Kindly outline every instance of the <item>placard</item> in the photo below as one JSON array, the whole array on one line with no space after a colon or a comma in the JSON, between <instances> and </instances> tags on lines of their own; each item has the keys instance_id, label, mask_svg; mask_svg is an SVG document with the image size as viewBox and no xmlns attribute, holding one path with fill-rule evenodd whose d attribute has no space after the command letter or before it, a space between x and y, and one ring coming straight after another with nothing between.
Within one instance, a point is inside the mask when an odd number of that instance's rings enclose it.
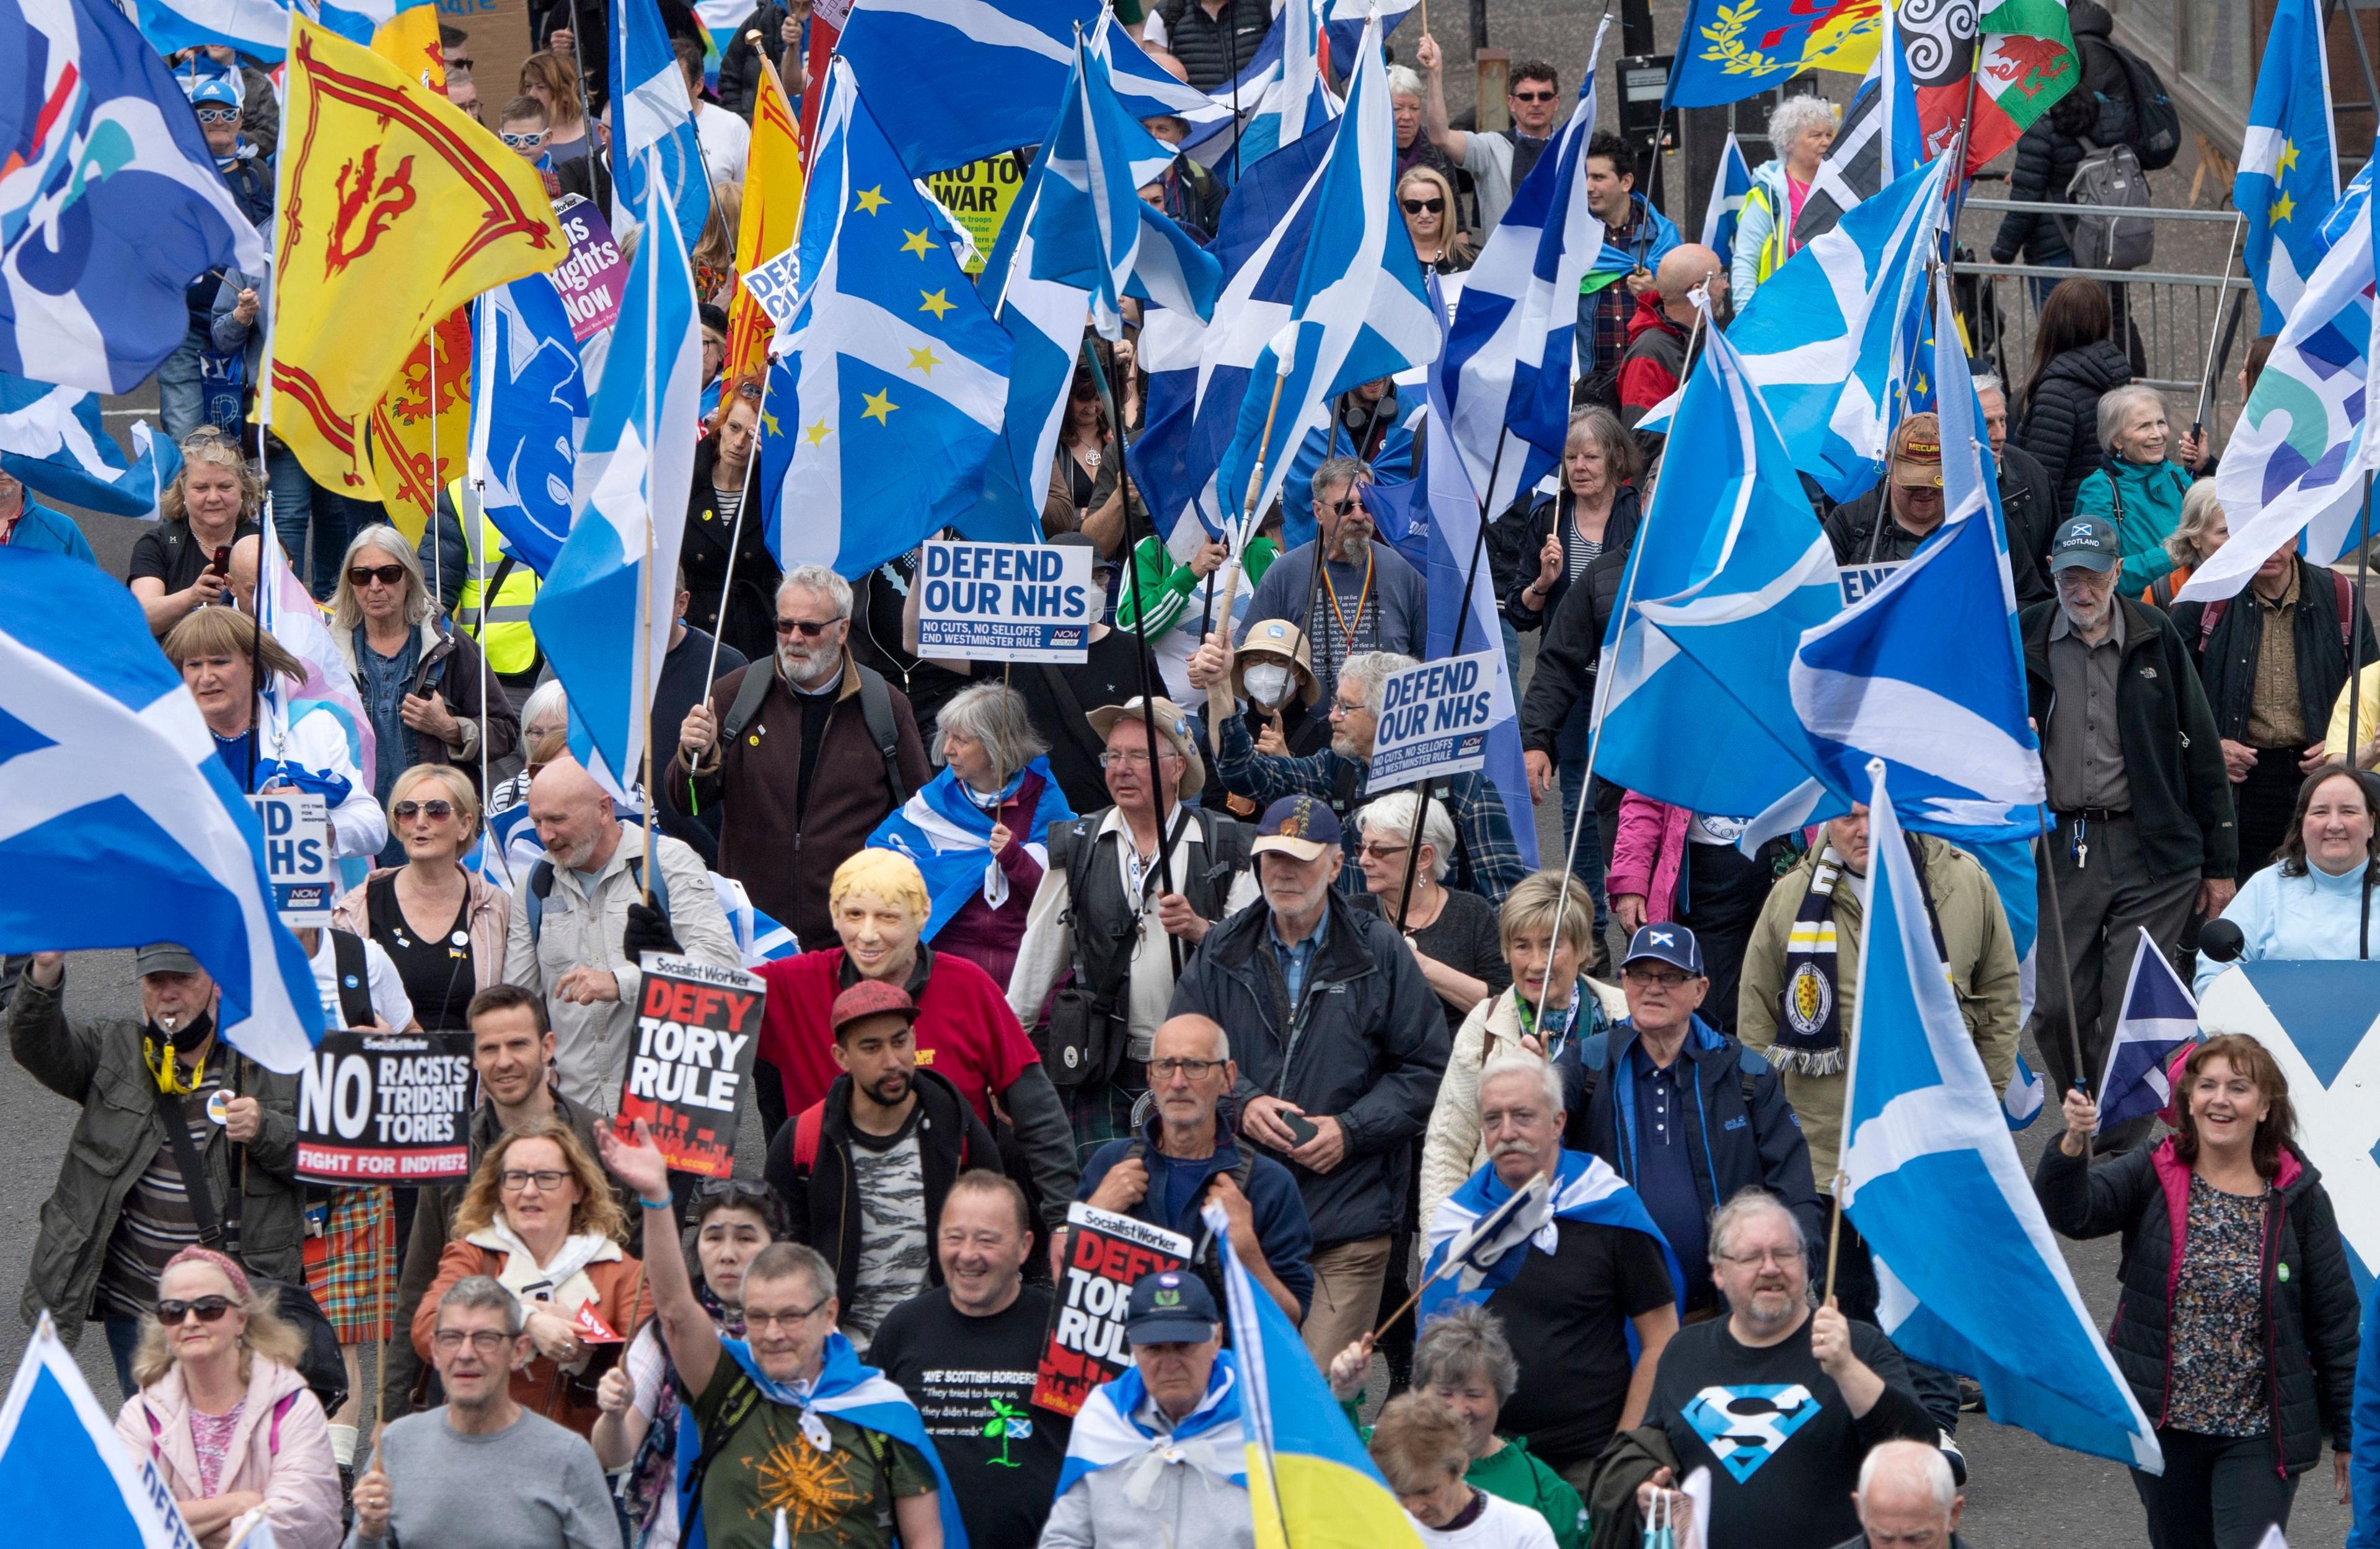
<instances>
[{"instance_id":1,"label":"placard","mask_svg":"<svg viewBox=\"0 0 2380 1549\"><path fill-rule=\"evenodd\" d=\"M798 310L799 261L797 246L759 264L740 276L740 282L771 322L775 332L774 340L785 340L786 351L772 349L772 353L784 353L791 349L790 329Z\"/></svg>"},{"instance_id":2,"label":"placard","mask_svg":"<svg viewBox=\"0 0 2380 1549\"><path fill-rule=\"evenodd\" d=\"M929 174L924 180L932 195L966 233L976 248L976 255L961 263L965 274L979 274L997 242L1000 232L1023 187L1024 177L1016 156L1002 152L953 168Z\"/></svg>"},{"instance_id":3,"label":"placard","mask_svg":"<svg viewBox=\"0 0 2380 1549\"><path fill-rule=\"evenodd\" d=\"M1854 606L1879 588L1909 561L1902 560L1839 567L1839 578L1844 606Z\"/></svg>"},{"instance_id":4,"label":"placard","mask_svg":"<svg viewBox=\"0 0 2380 1549\"><path fill-rule=\"evenodd\" d=\"M340 1185L458 1182L472 1173L467 1131L473 1098L472 1036L469 1032L390 1033L336 1031L326 1033L301 1072L298 1096L297 1175L302 1181Z\"/></svg>"},{"instance_id":5,"label":"placard","mask_svg":"<svg viewBox=\"0 0 2380 1549\"><path fill-rule=\"evenodd\" d=\"M625 1124L641 1117L650 1126L657 1145L672 1169L719 1178L732 1175L738 1101L753 1071L765 994L762 982L751 972L688 958L649 953L643 956L636 1034L626 1068L618 1116Z\"/></svg>"},{"instance_id":6,"label":"placard","mask_svg":"<svg viewBox=\"0 0 2380 1549\"><path fill-rule=\"evenodd\" d=\"M1501 671L1502 652L1492 650L1440 659L1388 677L1382 687L1382 700L1366 789L1368 795L1450 774L1475 771L1485 764L1489 730L1514 714L1509 683Z\"/></svg>"},{"instance_id":7,"label":"placard","mask_svg":"<svg viewBox=\"0 0 2380 1549\"><path fill-rule=\"evenodd\" d=\"M577 342L581 344L613 324L619 315L629 265L619 245L594 202L572 194L555 204L555 213L570 244L566 254L550 276L562 299Z\"/></svg>"},{"instance_id":8,"label":"placard","mask_svg":"<svg viewBox=\"0 0 2380 1549\"><path fill-rule=\"evenodd\" d=\"M1063 1275L1038 1372L1032 1404L1071 1416L1078 1412L1095 1387L1120 1375L1132 1363L1124 1325L1131 1287L1144 1275L1184 1267L1193 1249L1189 1238L1139 1220L1075 1202L1069 1205Z\"/></svg>"},{"instance_id":9,"label":"placard","mask_svg":"<svg viewBox=\"0 0 2380 1549\"><path fill-rule=\"evenodd\" d=\"M915 583L920 590L918 655L971 660L1076 665L1087 661L1088 631L1105 600L1093 582L1093 552L1088 546L998 543L932 540L925 543L923 562Z\"/></svg>"},{"instance_id":10,"label":"placard","mask_svg":"<svg viewBox=\"0 0 2380 1549\"><path fill-rule=\"evenodd\" d=\"M267 874L281 923L293 929L329 926L340 880L324 796L309 791L251 795L249 799L263 830Z\"/></svg>"}]
</instances>

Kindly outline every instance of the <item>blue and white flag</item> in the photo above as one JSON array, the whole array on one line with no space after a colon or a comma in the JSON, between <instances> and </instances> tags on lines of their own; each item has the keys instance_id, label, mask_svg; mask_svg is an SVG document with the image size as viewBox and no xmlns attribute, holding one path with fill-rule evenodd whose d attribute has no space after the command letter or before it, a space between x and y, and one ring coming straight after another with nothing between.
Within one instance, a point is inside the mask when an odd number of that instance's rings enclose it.
<instances>
[{"instance_id":1,"label":"blue and white flag","mask_svg":"<svg viewBox=\"0 0 2380 1549\"><path fill-rule=\"evenodd\" d=\"M2218 491L2226 510L2249 513L2232 527L2232 538L2202 564L2176 594L2179 601L2214 601L2236 594L2265 556L2302 537L2301 551L2314 564L2326 566L2352 546L2362 506L2362 475L2378 462L2366 432L2376 351L2373 350L2374 271L2372 201L2350 192L2331 213L2338 238L2308 278L2240 416L2216 473ZM2339 220L2353 201L2353 219Z\"/></svg>"},{"instance_id":2,"label":"blue and white flag","mask_svg":"<svg viewBox=\"0 0 2380 1549\"><path fill-rule=\"evenodd\" d=\"M1872 767L1870 873L1865 885L1865 936L1861 958L1837 1198L1873 1250L1880 1289L1877 1323L1907 1356L1978 1380L1994 1420L2026 1429L2055 1444L2157 1473L2164 1466L2155 1430L2101 1340L2037 1201L1934 942L1926 909L1881 762Z\"/></svg>"},{"instance_id":3,"label":"blue and white flag","mask_svg":"<svg viewBox=\"0 0 2380 1549\"><path fill-rule=\"evenodd\" d=\"M1221 276L1218 261L1164 213L1139 198L1138 189L1162 177L1175 154L1126 113L1111 85L1106 61L1079 43L1056 121L1046 128L1034 174L1032 278L1088 288L1092 320L1100 335L1113 342L1122 338L1121 302L1129 296L1208 321Z\"/></svg>"},{"instance_id":4,"label":"blue and white flag","mask_svg":"<svg viewBox=\"0 0 2380 1549\"><path fill-rule=\"evenodd\" d=\"M265 64L277 64L285 56L291 8L278 0L129 0L128 10L142 34L162 55L210 45L225 45Z\"/></svg>"},{"instance_id":5,"label":"blue and white flag","mask_svg":"<svg viewBox=\"0 0 2380 1549\"><path fill-rule=\"evenodd\" d=\"M2280 334L2328 247L2320 230L2338 198L2338 175L2322 12L2311 0L2277 0L2269 26L2233 189L2233 202L2248 222L2241 252L2260 301L2263 334Z\"/></svg>"},{"instance_id":6,"label":"blue and white flag","mask_svg":"<svg viewBox=\"0 0 2380 1549\"><path fill-rule=\"evenodd\" d=\"M1463 281L1441 370L1449 412L1447 442L1461 455L1473 488L1487 493L1487 510L1499 515L1559 465L1571 411L1572 348L1581 285L1601 254L1606 224L1589 209L1585 148L1597 127L1595 65L1612 17L1607 12L1597 30L1574 111L1523 182Z\"/></svg>"},{"instance_id":7,"label":"blue and white flag","mask_svg":"<svg viewBox=\"0 0 2380 1549\"><path fill-rule=\"evenodd\" d=\"M158 650L140 609L119 581L79 558L0 546L0 953L128 947L170 941L186 946L221 987L218 1019L226 1039L261 1065L284 1073L299 1070L323 1029L309 958L275 915L264 871L262 833L178 673Z\"/></svg>"},{"instance_id":8,"label":"blue and white flag","mask_svg":"<svg viewBox=\"0 0 2380 1549\"><path fill-rule=\"evenodd\" d=\"M1318 30L1314 0L1283 0L1248 72L1211 95L1220 104L1238 99L1240 129L1236 138L1210 133L1185 142L1184 149L1212 166L1227 150L1243 168L1298 141L1339 116L1344 106L1331 91L1319 66L1316 44ZM1350 59L1361 30L1361 16L1348 43ZM1227 130L1234 120L1228 114L1219 128Z\"/></svg>"},{"instance_id":9,"label":"blue and white flag","mask_svg":"<svg viewBox=\"0 0 2380 1549\"><path fill-rule=\"evenodd\" d=\"M1248 510L1260 513L1279 495L1293 447L1328 419L1335 397L1353 387L1435 361L1440 344L1439 313L1430 302L1407 230L1393 203L1394 129L1377 25L1367 29L1352 66L1349 99L1320 174L1319 191L1288 323L1257 354L1238 422L1219 470L1225 493L1247 489L1254 463L1263 466L1262 485ZM1277 411L1272 408L1276 375L1281 381Z\"/></svg>"},{"instance_id":10,"label":"blue and white flag","mask_svg":"<svg viewBox=\"0 0 2380 1549\"><path fill-rule=\"evenodd\" d=\"M2095 1133L2162 1111L2173 1098L2168 1070L2175 1053L2200 1039L2197 1004L2164 953L2143 929L2128 978L2120 1014L2096 1089L2099 1120Z\"/></svg>"},{"instance_id":11,"label":"blue and white flag","mask_svg":"<svg viewBox=\"0 0 2380 1549\"><path fill-rule=\"evenodd\" d=\"M817 561L854 578L909 549L944 525L976 537L969 520L1002 431L1013 345L946 246L932 239L931 212L856 89L847 62L836 61L825 84L798 244L806 291L791 325L777 335L767 397L781 430L762 434L759 485L770 543L784 568Z\"/></svg>"},{"instance_id":12,"label":"blue and white flag","mask_svg":"<svg viewBox=\"0 0 2380 1549\"><path fill-rule=\"evenodd\" d=\"M1047 833L1050 823L1075 817L1044 757L1036 757L1001 791L995 807L979 802L948 766L880 823L866 840L869 847L894 850L911 859L926 883L930 907L919 938L930 942L968 901L979 897L992 909L1003 906L1011 895L1006 872L990 850L990 835L1013 815L1023 783L1033 778L1038 790L1030 817L1014 839L1041 869L1048 866Z\"/></svg>"},{"instance_id":13,"label":"blue and white flag","mask_svg":"<svg viewBox=\"0 0 2380 1549\"><path fill-rule=\"evenodd\" d=\"M1786 801L1798 801L1783 829L1824 816L1802 727L1792 707L1787 670L1803 632L1838 614L1842 596L1832 548L1809 505L1789 456L1727 333L1706 327L1704 361L1683 388L1671 444L1695 447L1695 457L1670 459L1629 560L1598 676L1599 774L1628 788L1690 811L1755 818Z\"/></svg>"},{"instance_id":14,"label":"blue and white flag","mask_svg":"<svg viewBox=\"0 0 2380 1549\"><path fill-rule=\"evenodd\" d=\"M33 491L68 504L120 517L155 518L161 492L177 477L182 461L178 448L141 421L132 426L134 456L130 462L104 426L100 394L0 375L0 468Z\"/></svg>"},{"instance_id":15,"label":"blue and white flag","mask_svg":"<svg viewBox=\"0 0 2380 1549\"><path fill-rule=\"evenodd\" d=\"M1353 58L1367 18L1376 13L1381 21L1383 41L1394 34L1403 20L1417 6L1417 0L1327 0L1324 6L1325 28L1330 57L1334 59Z\"/></svg>"},{"instance_id":16,"label":"blue and white flag","mask_svg":"<svg viewBox=\"0 0 2380 1549\"><path fill-rule=\"evenodd\" d=\"M0 9L0 58L14 62L0 79L0 122L8 125L6 176L0 176L0 373L116 395L133 392L188 335L185 287L210 269L265 274L268 262L260 234L238 208L169 68L130 21L105 0L25 0Z\"/></svg>"},{"instance_id":17,"label":"blue and white flag","mask_svg":"<svg viewBox=\"0 0 2380 1549\"><path fill-rule=\"evenodd\" d=\"M711 191L684 75L654 0L609 0L611 114L616 140L612 164L615 180L615 228L625 226L619 214L631 212L640 221L648 202L645 185L648 177L658 177L666 190L665 206L674 210L685 247L689 250L699 242L711 209Z\"/></svg>"},{"instance_id":18,"label":"blue and white flag","mask_svg":"<svg viewBox=\"0 0 2380 1549\"><path fill-rule=\"evenodd\" d=\"M637 780L650 737L648 724L674 618L675 577L692 477L700 372L699 343L690 266L651 149L641 153L652 175L629 206L646 232L633 259L603 376L590 401L585 443L574 470L574 522L531 608L531 625L568 697L574 750L614 799L624 799Z\"/></svg>"},{"instance_id":19,"label":"blue and white flag","mask_svg":"<svg viewBox=\"0 0 2380 1549\"><path fill-rule=\"evenodd\" d=\"M577 450L586 433L589 409L580 355L559 295L545 275L532 275L482 294L476 306L472 370L473 398L468 465L485 514L502 533L504 549L541 577L550 572L571 527Z\"/></svg>"},{"instance_id":20,"label":"blue and white flag","mask_svg":"<svg viewBox=\"0 0 2380 1549\"><path fill-rule=\"evenodd\" d=\"M1635 1190L1600 1157L1564 1148L1546 1191L1536 1192L1543 1175L1518 1191L1504 1184L1492 1164L1484 1165L1439 1205L1426 1227L1426 1278L1418 1312L1419 1327L1459 1306L1482 1304L1518 1275L1530 1250L1554 1254L1559 1244L1558 1221L1566 1220L1639 1231L1658 1244L1681 1302L1686 1291L1678 1261Z\"/></svg>"},{"instance_id":21,"label":"blue and white flag","mask_svg":"<svg viewBox=\"0 0 2380 1549\"><path fill-rule=\"evenodd\" d=\"M118 1549L184 1549L195 1543L155 1462L126 1447L44 1309L0 1408L0 1489L8 1493L12 1542L27 1546L83 1544Z\"/></svg>"},{"instance_id":22,"label":"blue and white flag","mask_svg":"<svg viewBox=\"0 0 2380 1549\"><path fill-rule=\"evenodd\" d=\"M1038 166L1005 222L976 288L1012 343L1005 413L998 445L987 462L983 486L974 509L961 523L973 537L989 542L1033 543L1040 537L1040 517L1089 308L1088 288L1035 276L1033 227L1043 175Z\"/></svg>"},{"instance_id":23,"label":"blue and white flag","mask_svg":"<svg viewBox=\"0 0 2380 1549\"><path fill-rule=\"evenodd\" d=\"M2032 1069L2020 1052L2016 1058L2011 1079L2002 1094L2002 1105L2008 1127L2011 1131L2026 1129L2036 1119L2046 1104L2046 1079Z\"/></svg>"},{"instance_id":24,"label":"blue and white flag","mask_svg":"<svg viewBox=\"0 0 2380 1549\"><path fill-rule=\"evenodd\" d=\"M1155 1455L1196 1467L1232 1483L1245 1486L1247 1454L1245 1431L1244 1391L1234 1350L1219 1350L1199 1404L1168 1432L1160 1434L1142 1425L1135 1417L1148 1401L1148 1389L1136 1366L1094 1389L1073 1422L1054 1496L1062 1496L1085 1476Z\"/></svg>"},{"instance_id":25,"label":"blue and white flag","mask_svg":"<svg viewBox=\"0 0 2380 1549\"><path fill-rule=\"evenodd\" d=\"M741 883L713 873L710 879L738 947L740 964L748 970L757 970L767 963L797 955L801 948L794 932L752 904Z\"/></svg>"},{"instance_id":26,"label":"blue and white flag","mask_svg":"<svg viewBox=\"0 0 2380 1549\"><path fill-rule=\"evenodd\" d=\"M1090 35L1100 28L1101 6L1088 0L859 0L844 24L836 47L864 92L900 108L885 116L885 129L903 163L919 177L1038 141L1058 108L1073 59L1077 30ZM1172 115L1208 124L1218 116L1210 98L1166 72L1120 27L1110 27L1097 43L1110 62L1117 92L1134 118Z\"/></svg>"},{"instance_id":27,"label":"blue and white flag","mask_svg":"<svg viewBox=\"0 0 2380 1549\"><path fill-rule=\"evenodd\" d=\"M1718 253L1723 261L1731 256L1742 209L1753 185L1752 174L1736 136L1731 130L1723 145L1707 201L1700 242Z\"/></svg>"}]
</instances>

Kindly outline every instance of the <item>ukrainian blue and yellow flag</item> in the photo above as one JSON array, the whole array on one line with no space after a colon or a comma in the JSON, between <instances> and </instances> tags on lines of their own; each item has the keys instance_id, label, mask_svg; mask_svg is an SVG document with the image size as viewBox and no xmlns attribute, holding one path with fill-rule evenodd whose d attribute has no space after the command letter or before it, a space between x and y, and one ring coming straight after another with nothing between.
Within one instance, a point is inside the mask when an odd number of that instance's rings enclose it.
<instances>
[{"instance_id":1,"label":"ukrainian blue and yellow flag","mask_svg":"<svg viewBox=\"0 0 2380 1549\"><path fill-rule=\"evenodd\" d=\"M1257 1549L1419 1549L1419 1539L1407 1515L1373 1463L1289 1320L1269 1295L1257 1288L1232 1250L1222 1213L1210 1205L1204 1216L1221 1250L1227 1314L1245 1386L1241 1397L1247 1458L1247 1482Z\"/></svg>"},{"instance_id":2,"label":"ukrainian blue and yellow flag","mask_svg":"<svg viewBox=\"0 0 2380 1549\"><path fill-rule=\"evenodd\" d=\"M2321 19L2313 0L2278 0L2255 87L2234 188L2234 203L2246 219L2243 256L2261 305L2261 334L2277 335L2328 246L2320 229L2338 199L2338 175L2332 132L2333 118Z\"/></svg>"}]
</instances>

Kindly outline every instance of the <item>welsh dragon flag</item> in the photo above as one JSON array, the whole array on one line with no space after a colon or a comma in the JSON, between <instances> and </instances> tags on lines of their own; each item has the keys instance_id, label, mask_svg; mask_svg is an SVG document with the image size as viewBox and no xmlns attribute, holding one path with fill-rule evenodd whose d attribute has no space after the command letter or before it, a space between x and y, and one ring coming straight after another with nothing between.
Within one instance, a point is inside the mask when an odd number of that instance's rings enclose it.
<instances>
[{"instance_id":1,"label":"welsh dragon flag","mask_svg":"<svg viewBox=\"0 0 2380 1549\"><path fill-rule=\"evenodd\" d=\"M2081 79L2064 0L1975 0L1982 6L1980 65L1973 41L1958 33L1973 13L1960 5L1924 6L1903 2L1895 18L1915 87L1915 95L1927 156L1949 150L1968 110L1971 67L1977 68L1966 169L1970 175L2009 147Z\"/></svg>"}]
</instances>

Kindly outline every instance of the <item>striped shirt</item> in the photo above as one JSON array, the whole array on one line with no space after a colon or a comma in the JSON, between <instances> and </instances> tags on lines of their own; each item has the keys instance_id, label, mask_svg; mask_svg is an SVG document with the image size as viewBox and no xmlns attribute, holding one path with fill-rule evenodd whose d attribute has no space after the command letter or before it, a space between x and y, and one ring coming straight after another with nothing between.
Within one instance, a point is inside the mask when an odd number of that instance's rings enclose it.
<instances>
[{"instance_id":1,"label":"striped shirt","mask_svg":"<svg viewBox=\"0 0 2380 1549\"><path fill-rule=\"evenodd\" d=\"M147 1166L126 1195L107 1249L100 1284L101 1299L107 1313L140 1317L153 1306L159 1276L174 1254L200 1241L198 1222L171 1140L161 1139ZM203 1158L208 1144L222 1128L206 1116L208 1100L222 1084L220 1068L226 1050L211 1048L206 1072L197 1089L179 1098L199 1153Z\"/></svg>"}]
</instances>

